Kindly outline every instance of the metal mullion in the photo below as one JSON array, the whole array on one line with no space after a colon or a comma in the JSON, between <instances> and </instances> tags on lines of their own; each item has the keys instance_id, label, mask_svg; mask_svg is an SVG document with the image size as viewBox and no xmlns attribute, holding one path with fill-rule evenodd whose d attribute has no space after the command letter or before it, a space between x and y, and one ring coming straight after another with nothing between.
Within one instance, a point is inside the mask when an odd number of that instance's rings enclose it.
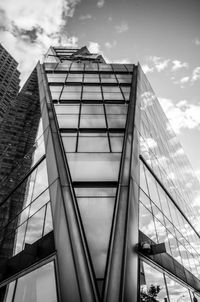
<instances>
[{"instance_id":1,"label":"metal mullion","mask_svg":"<svg viewBox=\"0 0 200 302\"><path fill-rule=\"evenodd\" d=\"M100 73L98 73L99 75L100 84L102 96L102 100L104 111L105 120L106 124L107 134L109 146L110 152L112 152L111 145L110 137L109 134L109 130L106 111L105 104L105 102L103 93L102 84L101 80Z\"/></svg>"},{"instance_id":2,"label":"metal mullion","mask_svg":"<svg viewBox=\"0 0 200 302\"><path fill-rule=\"evenodd\" d=\"M85 67L85 63L83 69L83 76L81 86L82 87L81 90L80 105L79 112L78 123L77 136L76 141L76 145L75 152L78 152L79 134L80 128L80 121L81 117L82 105L83 89L84 83L83 85L84 81Z\"/></svg>"},{"instance_id":3,"label":"metal mullion","mask_svg":"<svg viewBox=\"0 0 200 302\"><path fill-rule=\"evenodd\" d=\"M46 220L47 207L49 203L48 201L44 206L45 206L44 220L43 223L42 234L42 238L44 235L44 231ZM40 210L42 208L41 206Z\"/></svg>"}]
</instances>

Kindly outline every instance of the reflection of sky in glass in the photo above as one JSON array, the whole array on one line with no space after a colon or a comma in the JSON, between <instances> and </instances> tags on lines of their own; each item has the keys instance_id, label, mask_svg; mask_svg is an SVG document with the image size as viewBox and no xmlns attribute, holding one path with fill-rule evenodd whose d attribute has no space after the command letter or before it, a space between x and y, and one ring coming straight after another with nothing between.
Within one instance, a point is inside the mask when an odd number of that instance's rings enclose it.
<instances>
[{"instance_id":1,"label":"reflection of sky in glass","mask_svg":"<svg viewBox=\"0 0 200 302\"><path fill-rule=\"evenodd\" d=\"M198 224L198 218L191 206L195 198L200 192L200 186L185 155L181 146L178 141L149 84L145 76L140 70L139 74L138 89L138 97L141 104L141 127L139 135L140 139L140 152L143 157L155 174L171 195L177 204L185 214L189 221L196 227ZM151 206L147 205L143 194L140 198L143 205L142 212L149 210L153 214L152 219L152 223L145 221L144 215L140 217L140 229L152 239L154 232L159 242L165 242L167 247L167 251L178 261L196 276L200 273L199 266L200 239L186 220L148 170L145 166L140 169L141 173L140 178L140 185L144 192L150 197L149 202Z\"/></svg>"},{"instance_id":2,"label":"reflection of sky in glass","mask_svg":"<svg viewBox=\"0 0 200 302\"><path fill-rule=\"evenodd\" d=\"M177 203L180 204L182 208L189 217L195 224L194 219L195 215L190 206L200 192L200 188L199 183L193 172L189 162L184 153L182 148L169 124L169 123L157 100L153 91L145 76L140 69L139 76L140 74L140 79L138 87L138 96L141 102L141 117L142 121L141 126L141 153L148 161L157 175L158 169L163 176L162 182L174 197ZM174 191L174 185L176 189Z\"/></svg>"},{"instance_id":3,"label":"reflection of sky in glass","mask_svg":"<svg viewBox=\"0 0 200 302\"><path fill-rule=\"evenodd\" d=\"M159 301L166 301L175 302L191 302L190 295L188 289L170 277L166 275L164 280L164 274L160 272L149 265L143 262L141 262L141 270L140 285L140 289L141 293L148 293L148 289L152 286L150 285L159 286L160 286L161 290L160 291L155 299ZM167 296L167 295L167 291L169 295L169 300ZM166 281L166 286L165 283L165 279ZM167 290L166 292L166 288L167 286Z\"/></svg>"},{"instance_id":4,"label":"reflection of sky in glass","mask_svg":"<svg viewBox=\"0 0 200 302\"><path fill-rule=\"evenodd\" d=\"M57 302L57 292L56 287L54 267L54 263L51 262L25 275L17 280L15 291L13 291L13 287L15 284L15 282L10 283L7 294L5 302L13 301L16 302L36 302L34 301L41 302L45 301L52 302ZM14 292L14 297L13 295Z\"/></svg>"}]
</instances>

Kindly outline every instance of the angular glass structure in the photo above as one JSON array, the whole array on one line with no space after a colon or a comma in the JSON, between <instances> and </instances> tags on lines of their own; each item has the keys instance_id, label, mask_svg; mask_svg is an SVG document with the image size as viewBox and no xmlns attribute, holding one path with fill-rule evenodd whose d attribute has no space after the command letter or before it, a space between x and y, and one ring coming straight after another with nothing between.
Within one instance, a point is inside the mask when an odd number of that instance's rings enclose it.
<instances>
[{"instance_id":1,"label":"angular glass structure","mask_svg":"<svg viewBox=\"0 0 200 302\"><path fill-rule=\"evenodd\" d=\"M200 191L200 186L180 145L149 83L138 64L107 64L101 55L91 53L85 48L50 47L42 64L38 64L23 88L17 97L17 106L10 113L19 125L15 134L17 138L15 145L11 145L12 153L16 156L8 158L13 167L7 177L1 178L2 196L1 202L0 265L0 301L57 301L84 302L178 301L200 301L200 259L198 221L192 203ZM5 129L11 134L14 130Z\"/></svg>"}]
</instances>

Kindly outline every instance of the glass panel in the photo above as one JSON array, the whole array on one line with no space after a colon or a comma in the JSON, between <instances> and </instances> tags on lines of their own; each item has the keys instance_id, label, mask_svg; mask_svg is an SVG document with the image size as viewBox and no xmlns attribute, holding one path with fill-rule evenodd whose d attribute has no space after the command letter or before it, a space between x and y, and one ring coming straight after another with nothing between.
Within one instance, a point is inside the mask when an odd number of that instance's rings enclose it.
<instances>
[{"instance_id":1,"label":"glass panel","mask_svg":"<svg viewBox=\"0 0 200 302\"><path fill-rule=\"evenodd\" d=\"M90 62L88 63L86 63L85 66L85 70L88 71L94 71L92 70L97 71L98 69L98 65L96 63Z\"/></svg>"},{"instance_id":2,"label":"glass panel","mask_svg":"<svg viewBox=\"0 0 200 302\"><path fill-rule=\"evenodd\" d=\"M58 73L49 73L51 74L47 74L48 81L49 83L54 82L54 83L59 82L64 83L66 78L66 74Z\"/></svg>"},{"instance_id":3,"label":"glass panel","mask_svg":"<svg viewBox=\"0 0 200 302\"><path fill-rule=\"evenodd\" d=\"M46 160L44 160L37 168L37 173L35 181L34 186L32 197L32 201L34 199L45 190L48 186L47 170L46 167Z\"/></svg>"},{"instance_id":4,"label":"glass panel","mask_svg":"<svg viewBox=\"0 0 200 302\"><path fill-rule=\"evenodd\" d=\"M59 63L56 68L56 70L65 70L63 71L69 70L71 63L72 62L66 61L65 62Z\"/></svg>"},{"instance_id":5,"label":"glass panel","mask_svg":"<svg viewBox=\"0 0 200 302\"><path fill-rule=\"evenodd\" d=\"M73 181L118 181L119 166L120 162L121 154L115 153L103 153L105 154L97 153L67 153L67 157Z\"/></svg>"},{"instance_id":6,"label":"glass panel","mask_svg":"<svg viewBox=\"0 0 200 302\"><path fill-rule=\"evenodd\" d=\"M100 63L99 66L99 70L102 71L112 71L111 65L107 64Z\"/></svg>"},{"instance_id":7,"label":"glass panel","mask_svg":"<svg viewBox=\"0 0 200 302\"><path fill-rule=\"evenodd\" d=\"M81 88L83 87L76 85L78 86L71 86L67 85L69 86L65 86L61 95L60 100L80 100L81 96Z\"/></svg>"},{"instance_id":8,"label":"glass panel","mask_svg":"<svg viewBox=\"0 0 200 302\"><path fill-rule=\"evenodd\" d=\"M89 83L99 83L99 75L97 74L84 74L84 82Z\"/></svg>"},{"instance_id":9,"label":"glass panel","mask_svg":"<svg viewBox=\"0 0 200 302\"><path fill-rule=\"evenodd\" d=\"M103 92L106 93L121 93L120 88L117 86L102 86Z\"/></svg>"},{"instance_id":10,"label":"glass panel","mask_svg":"<svg viewBox=\"0 0 200 302\"><path fill-rule=\"evenodd\" d=\"M63 92L60 98L60 100L80 100L81 96L81 92Z\"/></svg>"},{"instance_id":11,"label":"glass panel","mask_svg":"<svg viewBox=\"0 0 200 302\"><path fill-rule=\"evenodd\" d=\"M100 100L98 101L102 100L102 95L101 93L93 92L95 93L84 92L82 96L82 99L85 100Z\"/></svg>"},{"instance_id":12,"label":"glass panel","mask_svg":"<svg viewBox=\"0 0 200 302\"><path fill-rule=\"evenodd\" d=\"M24 238L26 229L27 222L24 223L16 229L15 242L14 255L22 251L24 242Z\"/></svg>"},{"instance_id":13,"label":"glass panel","mask_svg":"<svg viewBox=\"0 0 200 302\"><path fill-rule=\"evenodd\" d=\"M157 240L155 226L152 214L140 203L139 209L140 213L139 218L139 229L151 239L155 242L157 242Z\"/></svg>"},{"instance_id":14,"label":"glass panel","mask_svg":"<svg viewBox=\"0 0 200 302\"><path fill-rule=\"evenodd\" d=\"M8 283L6 296L4 302L12 302L13 295L16 281L11 282L9 285Z\"/></svg>"},{"instance_id":15,"label":"glass panel","mask_svg":"<svg viewBox=\"0 0 200 302\"><path fill-rule=\"evenodd\" d=\"M84 64L83 63L79 63L73 62L71 66L70 70L74 70L75 72L75 70L79 71L83 71L84 68Z\"/></svg>"},{"instance_id":16,"label":"glass panel","mask_svg":"<svg viewBox=\"0 0 200 302\"><path fill-rule=\"evenodd\" d=\"M101 89L100 86L83 86L83 92L93 93L97 93L95 92L100 93L101 93Z\"/></svg>"},{"instance_id":17,"label":"glass panel","mask_svg":"<svg viewBox=\"0 0 200 302\"><path fill-rule=\"evenodd\" d=\"M101 83L117 83L117 81L114 74L100 74L101 79Z\"/></svg>"},{"instance_id":18,"label":"glass panel","mask_svg":"<svg viewBox=\"0 0 200 302\"><path fill-rule=\"evenodd\" d=\"M33 215L33 214L49 201L50 197L49 195L49 191L48 189L43 193L36 199L31 203L29 216Z\"/></svg>"},{"instance_id":19,"label":"glass panel","mask_svg":"<svg viewBox=\"0 0 200 302\"><path fill-rule=\"evenodd\" d=\"M48 203L47 206L46 213L45 224L44 228L44 232L43 236L51 231L53 228L52 218L51 207L50 203Z\"/></svg>"},{"instance_id":20,"label":"glass panel","mask_svg":"<svg viewBox=\"0 0 200 302\"><path fill-rule=\"evenodd\" d=\"M59 128L77 128L78 126L78 115L57 115L58 122L59 126Z\"/></svg>"},{"instance_id":21,"label":"glass panel","mask_svg":"<svg viewBox=\"0 0 200 302\"><path fill-rule=\"evenodd\" d=\"M54 105L55 107L56 114L79 114L79 110L80 106L78 105L71 105L65 104L67 105Z\"/></svg>"},{"instance_id":22,"label":"glass panel","mask_svg":"<svg viewBox=\"0 0 200 302\"><path fill-rule=\"evenodd\" d=\"M121 104L115 105L111 104L107 104L105 105L106 111L106 113L109 114L119 114L119 115L121 114L126 115L127 113L127 104L119 105Z\"/></svg>"},{"instance_id":23,"label":"glass panel","mask_svg":"<svg viewBox=\"0 0 200 302\"><path fill-rule=\"evenodd\" d=\"M59 99L60 94L63 87L64 86L49 86L50 88L52 99Z\"/></svg>"},{"instance_id":24,"label":"glass panel","mask_svg":"<svg viewBox=\"0 0 200 302\"><path fill-rule=\"evenodd\" d=\"M104 100L122 100L120 101L124 100L124 99L121 93L115 93L109 92L111 93L105 93L103 94L104 98Z\"/></svg>"},{"instance_id":25,"label":"glass panel","mask_svg":"<svg viewBox=\"0 0 200 302\"><path fill-rule=\"evenodd\" d=\"M191 300L190 298L188 289L184 287L180 284L167 276L166 277L166 281L169 295L170 299L170 302L190 302Z\"/></svg>"},{"instance_id":26,"label":"glass panel","mask_svg":"<svg viewBox=\"0 0 200 302\"><path fill-rule=\"evenodd\" d=\"M123 143L124 135L120 133L119 135L111 134L110 132L110 136L111 148L112 152L122 152Z\"/></svg>"},{"instance_id":27,"label":"glass panel","mask_svg":"<svg viewBox=\"0 0 200 302\"><path fill-rule=\"evenodd\" d=\"M66 82L82 82L83 78L83 74L68 74L68 76Z\"/></svg>"},{"instance_id":28,"label":"glass panel","mask_svg":"<svg viewBox=\"0 0 200 302\"><path fill-rule=\"evenodd\" d=\"M62 139L65 151L66 152L75 152L76 149L77 135L76 133L62 133L61 136L62 134Z\"/></svg>"},{"instance_id":29,"label":"glass panel","mask_svg":"<svg viewBox=\"0 0 200 302\"><path fill-rule=\"evenodd\" d=\"M92 114L90 115L97 114L104 114L104 110L103 105L96 105L98 104L90 105L82 104L81 110L81 114Z\"/></svg>"},{"instance_id":30,"label":"glass panel","mask_svg":"<svg viewBox=\"0 0 200 302\"><path fill-rule=\"evenodd\" d=\"M109 147L107 134L100 134L96 133L92 135L94 136L89 136L86 134L82 134L79 136L78 151L79 152L108 152L110 151Z\"/></svg>"},{"instance_id":31,"label":"glass panel","mask_svg":"<svg viewBox=\"0 0 200 302\"><path fill-rule=\"evenodd\" d=\"M145 204L146 209L147 207L149 211L152 212L151 202L149 198L143 191L143 190L140 189L140 200L143 204L144 206Z\"/></svg>"},{"instance_id":32,"label":"glass panel","mask_svg":"<svg viewBox=\"0 0 200 302\"><path fill-rule=\"evenodd\" d=\"M125 71L126 73L126 69L124 65L122 64L112 64L113 70L116 71Z\"/></svg>"},{"instance_id":33,"label":"glass panel","mask_svg":"<svg viewBox=\"0 0 200 302\"><path fill-rule=\"evenodd\" d=\"M126 122L126 115L113 115L109 114L109 115L107 114L108 127L111 128L125 128Z\"/></svg>"},{"instance_id":34,"label":"glass panel","mask_svg":"<svg viewBox=\"0 0 200 302\"><path fill-rule=\"evenodd\" d=\"M14 300L14 302L42 302L46 301L51 302L56 302L57 300L57 294L55 279L54 266L53 262L51 262L33 271L18 279L15 295Z\"/></svg>"},{"instance_id":35,"label":"glass panel","mask_svg":"<svg viewBox=\"0 0 200 302\"><path fill-rule=\"evenodd\" d=\"M163 274L144 262L141 262L141 268L140 289L140 301L168 301L168 299L165 285L164 278Z\"/></svg>"},{"instance_id":36,"label":"glass panel","mask_svg":"<svg viewBox=\"0 0 200 302\"><path fill-rule=\"evenodd\" d=\"M104 128L106 127L105 116L103 115L81 115L80 124L80 128Z\"/></svg>"},{"instance_id":37,"label":"glass panel","mask_svg":"<svg viewBox=\"0 0 200 302\"><path fill-rule=\"evenodd\" d=\"M122 90L126 101L128 101L130 97L130 87L125 87L121 86L121 88Z\"/></svg>"},{"instance_id":38,"label":"glass panel","mask_svg":"<svg viewBox=\"0 0 200 302\"><path fill-rule=\"evenodd\" d=\"M110 236L110 232L112 219L114 206L114 198L98 197L96 198L92 197L90 198L78 198L78 203L83 223L90 252L95 272L97 278L103 278L104 276L105 265L107 256L108 245Z\"/></svg>"},{"instance_id":39,"label":"glass panel","mask_svg":"<svg viewBox=\"0 0 200 302\"><path fill-rule=\"evenodd\" d=\"M27 232L26 230L25 244L31 244L36 241L40 238L42 237L42 236L44 221L45 207L43 207L43 208L33 215L28 221Z\"/></svg>"},{"instance_id":40,"label":"glass panel","mask_svg":"<svg viewBox=\"0 0 200 302\"><path fill-rule=\"evenodd\" d=\"M126 74L116 74L117 78L120 84L121 83L131 83L132 77L132 75Z\"/></svg>"}]
</instances>

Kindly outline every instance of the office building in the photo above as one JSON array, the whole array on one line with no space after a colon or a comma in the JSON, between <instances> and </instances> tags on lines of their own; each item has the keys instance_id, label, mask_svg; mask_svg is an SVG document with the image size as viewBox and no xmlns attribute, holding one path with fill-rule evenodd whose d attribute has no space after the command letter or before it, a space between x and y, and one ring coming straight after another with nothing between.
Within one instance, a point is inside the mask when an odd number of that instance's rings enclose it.
<instances>
[{"instance_id":1,"label":"office building","mask_svg":"<svg viewBox=\"0 0 200 302\"><path fill-rule=\"evenodd\" d=\"M200 237L198 231L199 224L196 210L193 204L198 195L200 186L180 145L149 83L139 65L129 64L107 64L101 55L90 53L87 48L50 47L44 59L44 63L38 65L17 97L18 106L25 106L21 115L13 112L19 122L27 126L18 129L18 136L25 141L15 144L19 148L22 144L24 149L19 151L21 158L20 167L12 170L8 179L13 185L7 187L1 206L8 207L6 218L1 228L1 239L4 243L1 248L0 275L1 301L32 301L106 302L165 301L200 301ZM7 257L5 251L6 247L9 252ZM17 159L13 157L13 166Z\"/></svg>"},{"instance_id":2,"label":"office building","mask_svg":"<svg viewBox=\"0 0 200 302\"><path fill-rule=\"evenodd\" d=\"M10 104L13 102L19 90L19 81L20 83L19 76L20 74L17 68L18 63L15 60L0 43L0 122L3 122L2 121L5 116Z\"/></svg>"}]
</instances>

